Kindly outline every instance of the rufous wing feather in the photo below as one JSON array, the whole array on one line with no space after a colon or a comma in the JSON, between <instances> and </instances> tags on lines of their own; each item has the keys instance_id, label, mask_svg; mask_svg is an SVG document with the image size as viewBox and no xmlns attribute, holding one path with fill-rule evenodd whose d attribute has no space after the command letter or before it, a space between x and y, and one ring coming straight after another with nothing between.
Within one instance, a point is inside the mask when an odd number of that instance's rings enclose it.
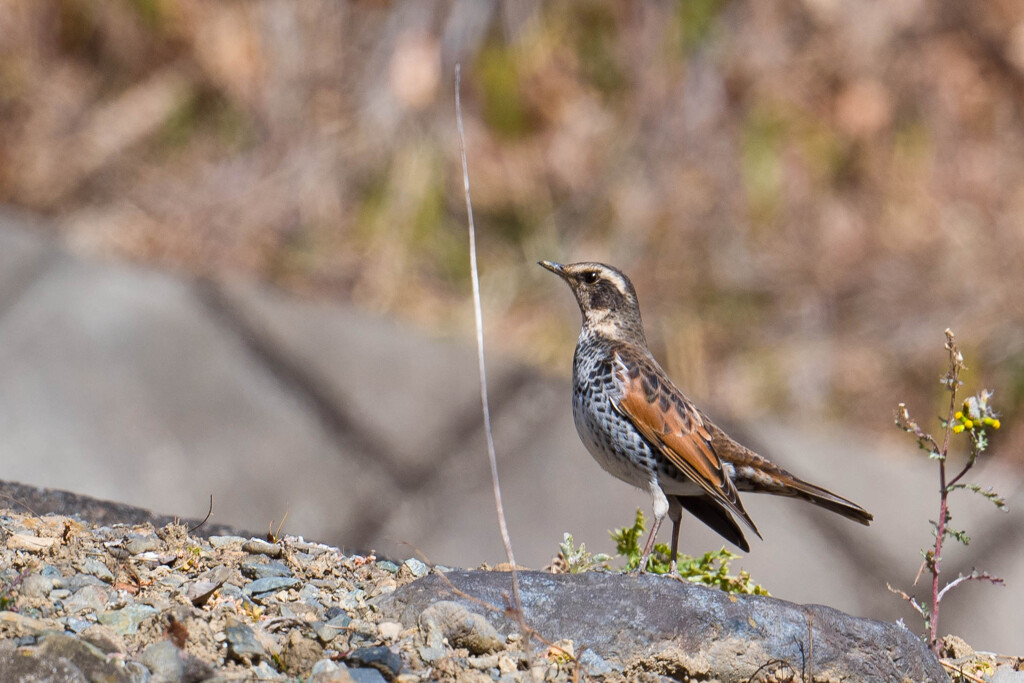
<instances>
[{"instance_id":1,"label":"rufous wing feather","mask_svg":"<svg viewBox=\"0 0 1024 683\"><path fill-rule=\"evenodd\" d=\"M712 446L711 437L697 411L653 364L632 358L627 362L617 354L615 374L621 398L614 404L615 409L632 423L647 442L664 456L681 472L704 490L710 498L727 510L735 514L756 534L760 535L753 522L743 508L737 490L725 471L722 462Z\"/></svg>"}]
</instances>

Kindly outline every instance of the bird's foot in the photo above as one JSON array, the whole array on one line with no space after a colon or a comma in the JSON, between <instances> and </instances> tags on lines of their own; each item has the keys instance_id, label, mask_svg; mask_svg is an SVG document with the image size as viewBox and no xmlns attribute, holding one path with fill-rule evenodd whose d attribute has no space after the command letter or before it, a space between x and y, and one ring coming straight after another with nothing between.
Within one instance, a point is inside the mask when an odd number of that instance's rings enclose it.
<instances>
[{"instance_id":1,"label":"bird's foot","mask_svg":"<svg viewBox=\"0 0 1024 683\"><path fill-rule=\"evenodd\" d=\"M648 573L647 569L650 553L644 553L641 557L639 564L633 569L628 571L627 574L631 576L637 576Z\"/></svg>"}]
</instances>

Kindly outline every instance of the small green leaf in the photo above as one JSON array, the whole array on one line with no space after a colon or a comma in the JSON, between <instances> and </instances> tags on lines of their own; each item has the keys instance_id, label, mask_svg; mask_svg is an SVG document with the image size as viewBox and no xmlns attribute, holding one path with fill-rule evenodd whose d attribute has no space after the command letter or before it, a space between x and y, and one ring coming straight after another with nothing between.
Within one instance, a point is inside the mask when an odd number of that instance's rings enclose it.
<instances>
[{"instance_id":1,"label":"small green leaf","mask_svg":"<svg viewBox=\"0 0 1024 683\"><path fill-rule=\"evenodd\" d=\"M954 539L966 546L970 544L970 538L965 531L946 526L945 535Z\"/></svg>"}]
</instances>

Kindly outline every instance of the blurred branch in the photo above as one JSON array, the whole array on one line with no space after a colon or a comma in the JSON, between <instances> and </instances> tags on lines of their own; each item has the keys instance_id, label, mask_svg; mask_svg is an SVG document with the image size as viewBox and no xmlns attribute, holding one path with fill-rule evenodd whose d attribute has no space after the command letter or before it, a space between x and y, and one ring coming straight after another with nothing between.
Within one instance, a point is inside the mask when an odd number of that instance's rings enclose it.
<instances>
[{"instance_id":1,"label":"blurred branch","mask_svg":"<svg viewBox=\"0 0 1024 683\"><path fill-rule=\"evenodd\" d=\"M59 144L39 151L41 155L33 165L34 177L25 178L24 186L37 204L52 205L76 189L91 176L116 160L118 155L153 135L182 105L193 92L195 84L189 69L183 64L175 64L154 72L143 81L129 87L113 99L99 105L82 125Z\"/></svg>"}]
</instances>

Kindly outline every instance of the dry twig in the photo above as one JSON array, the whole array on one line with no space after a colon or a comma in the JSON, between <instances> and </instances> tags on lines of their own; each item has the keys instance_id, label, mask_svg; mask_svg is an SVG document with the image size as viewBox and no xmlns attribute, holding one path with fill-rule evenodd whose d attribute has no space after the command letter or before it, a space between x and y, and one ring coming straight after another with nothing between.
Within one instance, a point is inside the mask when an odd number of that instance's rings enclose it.
<instances>
[{"instance_id":1,"label":"dry twig","mask_svg":"<svg viewBox=\"0 0 1024 683\"><path fill-rule=\"evenodd\" d=\"M461 108L461 64L456 64L455 102L468 221L469 247L476 330L481 399L486 440L491 473L492 486L499 526L508 561L511 569L514 606L516 610L525 636L526 626L523 620L522 604L516 563L504 513L491 424L487 388L481 299L476 249L475 227L472 208L464 129Z\"/></svg>"}]
</instances>

